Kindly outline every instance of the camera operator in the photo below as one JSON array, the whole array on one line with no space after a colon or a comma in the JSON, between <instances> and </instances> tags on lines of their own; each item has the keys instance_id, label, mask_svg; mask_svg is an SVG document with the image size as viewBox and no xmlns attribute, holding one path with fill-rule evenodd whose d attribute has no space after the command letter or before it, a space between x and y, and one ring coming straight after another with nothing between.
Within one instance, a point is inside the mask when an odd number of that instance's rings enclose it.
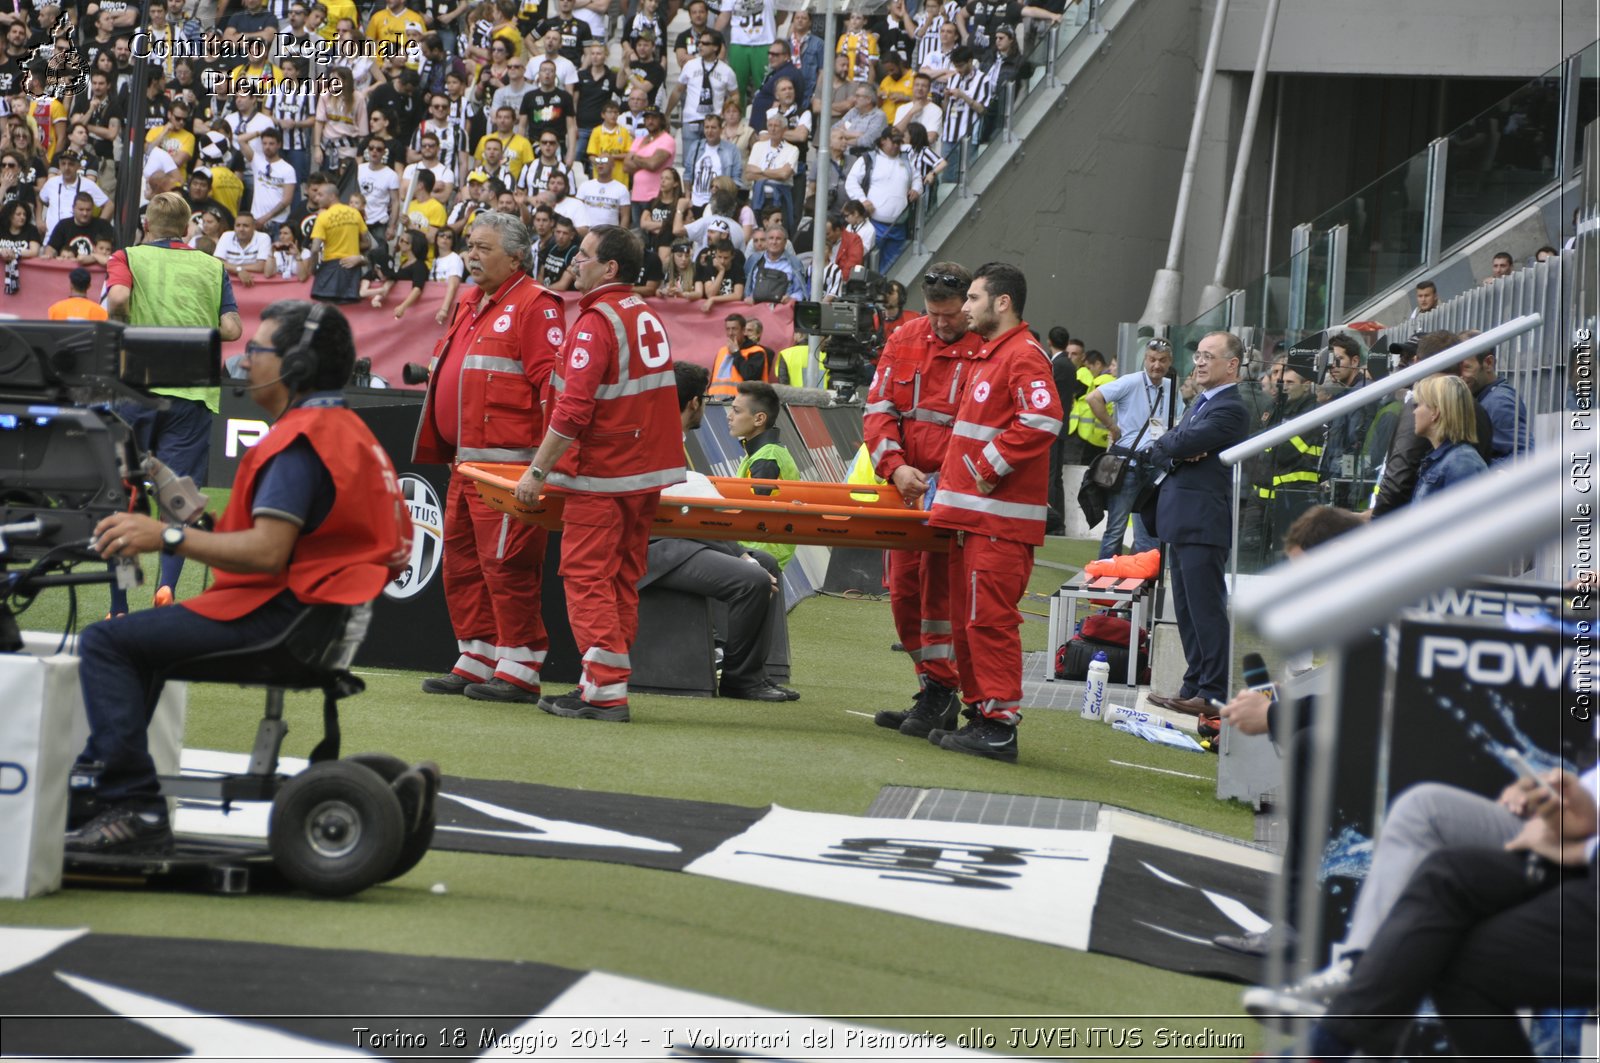
<instances>
[{"instance_id":1,"label":"camera operator","mask_svg":"<svg viewBox=\"0 0 1600 1063\"><path fill-rule=\"evenodd\" d=\"M893 484L907 504L919 508L946 455L959 402L961 377L973 375L972 360L982 341L969 330L963 303L972 274L957 262L939 262L929 266L921 284L927 314L889 336L869 390L864 419L866 443L877 475ZM888 553L888 578L892 616L898 638L913 662L919 688L910 711L880 710L873 722L914 737L925 737L934 727L953 730L960 705L949 612L949 556L930 552L896 550Z\"/></svg>"},{"instance_id":2,"label":"camera operator","mask_svg":"<svg viewBox=\"0 0 1600 1063\"><path fill-rule=\"evenodd\" d=\"M159 676L173 665L196 656L252 645L278 633L307 605L368 603L405 564L411 539L409 514L392 467L371 432L343 403L341 391L352 371L355 351L349 323L335 308L285 299L267 306L243 360L254 400L276 423L240 461L228 507L213 532L168 525L143 514L119 513L106 518L95 527L95 546L108 561L160 550L165 557L193 558L218 570L210 589L177 607L115 618L88 626L81 638L81 685L91 733L73 775L95 776L95 816L67 835L66 851L78 853L133 853L165 850L173 839L147 745L146 731L162 686Z\"/></svg>"},{"instance_id":3,"label":"camera operator","mask_svg":"<svg viewBox=\"0 0 1600 1063\"><path fill-rule=\"evenodd\" d=\"M145 215L146 242L114 253L107 265L107 308L111 319L137 325L217 328L225 342L237 339L242 332L237 302L222 262L211 255L188 247L184 239L192 216L188 203L178 193L163 193L151 199ZM141 449L163 461L178 477L190 476L198 487L204 485L208 466L214 389L161 389L167 408L154 409L135 403L121 403L116 410L129 424ZM172 604L182 566L182 556L166 556L161 561L155 605ZM112 615L127 613L126 592L112 584Z\"/></svg>"}]
</instances>

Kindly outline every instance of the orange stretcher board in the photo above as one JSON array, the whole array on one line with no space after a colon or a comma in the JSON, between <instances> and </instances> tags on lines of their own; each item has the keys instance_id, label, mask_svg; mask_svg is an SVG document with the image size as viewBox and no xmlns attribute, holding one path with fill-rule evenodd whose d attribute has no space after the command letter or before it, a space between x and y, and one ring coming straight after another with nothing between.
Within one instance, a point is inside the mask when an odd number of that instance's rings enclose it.
<instances>
[{"instance_id":1,"label":"orange stretcher board","mask_svg":"<svg viewBox=\"0 0 1600 1063\"><path fill-rule=\"evenodd\" d=\"M928 526L925 511L908 507L891 486L712 477L711 481L723 495L722 499L663 497L651 531L652 536L948 552L949 531ZM516 501L514 490L528 466L524 464L466 463L457 466L457 471L473 480L487 504L524 522L560 530L564 494L547 490L533 506ZM776 487L778 496L754 495L754 487Z\"/></svg>"}]
</instances>

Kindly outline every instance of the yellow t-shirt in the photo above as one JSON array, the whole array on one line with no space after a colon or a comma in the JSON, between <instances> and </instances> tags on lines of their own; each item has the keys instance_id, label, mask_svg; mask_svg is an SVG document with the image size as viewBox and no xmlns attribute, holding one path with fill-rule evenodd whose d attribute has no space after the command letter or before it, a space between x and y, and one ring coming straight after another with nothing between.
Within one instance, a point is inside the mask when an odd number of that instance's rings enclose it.
<instances>
[{"instance_id":1,"label":"yellow t-shirt","mask_svg":"<svg viewBox=\"0 0 1600 1063\"><path fill-rule=\"evenodd\" d=\"M522 57L526 51L522 37L515 22L491 31L491 42L496 39L504 41L510 50L509 57L514 58Z\"/></svg>"},{"instance_id":2,"label":"yellow t-shirt","mask_svg":"<svg viewBox=\"0 0 1600 1063\"><path fill-rule=\"evenodd\" d=\"M244 188L241 178L226 167L215 165L208 167L212 180L212 197L231 212L237 215Z\"/></svg>"},{"instance_id":3,"label":"yellow t-shirt","mask_svg":"<svg viewBox=\"0 0 1600 1063\"><path fill-rule=\"evenodd\" d=\"M474 152L474 157L482 163L484 143L492 136L501 141L504 151L503 160L510 170L514 180L520 178L522 170L534 157L534 150L527 138L515 133L501 135L496 132L491 132L481 138Z\"/></svg>"},{"instance_id":4,"label":"yellow t-shirt","mask_svg":"<svg viewBox=\"0 0 1600 1063\"><path fill-rule=\"evenodd\" d=\"M364 218L360 212L345 204L337 203L318 213L311 234L313 240L319 239L323 241L322 258L324 262L337 261L347 256L360 253L360 237L367 229Z\"/></svg>"},{"instance_id":5,"label":"yellow t-shirt","mask_svg":"<svg viewBox=\"0 0 1600 1063\"><path fill-rule=\"evenodd\" d=\"M328 14L323 26L317 31L330 41L336 36L338 22L342 19L348 18L356 28L360 29L360 15L353 0L316 0L327 8Z\"/></svg>"},{"instance_id":6,"label":"yellow t-shirt","mask_svg":"<svg viewBox=\"0 0 1600 1063\"><path fill-rule=\"evenodd\" d=\"M365 36L370 40L376 42L387 42L402 51L405 47L407 25L414 24L426 30L426 24L421 15L407 8L402 8L398 14L393 13L386 7L381 7L373 13L366 27Z\"/></svg>"},{"instance_id":7,"label":"yellow t-shirt","mask_svg":"<svg viewBox=\"0 0 1600 1063\"><path fill-rule=\"evenodd\" d=\"M408 203L404 213L408 219L419 219L435 229L443 227L447 224L447 210L437 198L425 202L417 200ZM427 257L427 262L431 268L434 257L434 247L430 240ZM413 227L418 228L422 227L413 222Z\"/></svg>"},{"instance_id":8,"label":"yellow t-shirt","mask_svg":"<svg viewBox=\"0 0 1600 1063\"><path fill-rule=\"evenodd\" d=\"M590 135L587 151L588 156L609 156L616 164L613 171L613 178L628 187L630 175L626 173L620 163L620 158L628 153L633 139L632 135L626 128L619 125L615 131L608 132L603 126L595 127Z\"/></svg>"},{"instance_id":9,"label":"yellow t-shirt","mask_svg":"<svg viewBox=\"0 0 1600 1063\"><path fill-rule=\"evenodd\" d=\"M869 71L868 63L879 59L879 47L877 34L869 31L857 32L846 32L839 37L836 49L836 54L848 56L848 69L847 78L854 81L865 81Z\"/></svg>"},{"instance_id":10,"label":"yellow t-shirt","mask_svg":"<svg viewBox=\"0 0 1600 1063\"><path fill-rule=\"evenodd\" d=\"M908 69L899 81L886 76L879 81L880 96L885 96L891 92L901 93L909 97L912 91L915 72ZM906 104L885 99L880 103L889 124L893 126L899 109Z\"/></svg>"},{"instance_id":11,"label":"yellow t-shirt","mask_svg":"<svg viewBox=\"0 0 1600 1063\"><path fill-rule=\"evenodd\" d=\"M264 83L264 87L270 87L283 77L282 69L273 64L264 62L259 64L241 64L233 68L228 76L236 84L244 80Z\"/></svg>"},{"instance_id":12,"label":"yellow t-shirt","mask_svg":"<svg viewBox=\"0 0 1600 1063\"><path fill-rule=\"evenodd\" d=\"M188 131L161 126L147 131L146 142L155 142L170 154L176 151L185 153L187 160L179 166L179 183L187 181L189 169L192 165L196 149L196 141L194 135Z\"/></svg>"}]
</instances>

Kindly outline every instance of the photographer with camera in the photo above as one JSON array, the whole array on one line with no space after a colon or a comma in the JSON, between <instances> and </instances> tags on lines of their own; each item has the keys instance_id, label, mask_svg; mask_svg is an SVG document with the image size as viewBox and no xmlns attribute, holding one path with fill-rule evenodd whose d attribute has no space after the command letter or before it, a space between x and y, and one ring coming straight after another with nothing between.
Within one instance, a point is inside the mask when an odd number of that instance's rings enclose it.
<instances>
[{"instance_id":1,"label":"photographer with camera","mask_svg":"<svg viewBox=\"0 0 1600 1063\"><path fill-rule=\"evenodd\" d=\"M161 690L160 676L176 664L197 656L254 645L280 632L306 605L361 605L371 601L405 564L411 541L410 516L392 467L365 423L344 407L341 391L352 372L355 351L349 323L335 308L298 300L282 300L267 306L243 360L254 400L275 424L241 459L227 509L212 532L163 523L143 514L117 513L96 525L94 547L109 561L159 551L166 557L192 558L217 570L215 584L178 608L150 611L92 624L80 636L81 687L91 733L73 775L94 778L95 816L67 835L67 852L104 854L161 851L171 846L172 836L145 735Z\"/></svg>"},{"instance_id":2,"label":"photographer with camera","mask_svg":"<svg viewBox=\"0 0 1600 1063\"><path fill-rule=\"evenodd\" d=\"M179 193L164 192L151 199L145 214L145 242L114 253L107 265L107 309L111 319L134 325L217 328L224 342L238 339L242 332L237 302L222 260L188 247L184 239L192 216L190 206ZM158 389L165 398L163 408L151 408L134 402L118 404L117 411L129 424L141 449L163 461L178 477L190 476L198 487L204 485L208 468L213 409L218 400L214 388ZM163 556L154 602L159 606L172 604L183 562L182 556ZM111 613L115 615L128 612L125 591L113 584Z\"/></svg>"},{"instance_id":3,"label":"photographer with camera","mask_svg":"<svg viewBox=\"0 0 1600 1063\"><path fill-rule=\"evenodd\" d=\"M972 360L982 341L969 330L963 302L972 275L958 262L939 262L929 266L921 284L927 315L894 332L885 344L868 396L864 417L866 444L877 475L893 484L908 505L921 508L948 451L963 376L972 376ZM949 557L933 552L895 550L888 553L888 579L892 616L898 638L913 662L919 688L910 711L880 710L873 722L915 737L925 737L934 727L953 730L960 705L949 612Z\"/></svg>"}]
</instances>

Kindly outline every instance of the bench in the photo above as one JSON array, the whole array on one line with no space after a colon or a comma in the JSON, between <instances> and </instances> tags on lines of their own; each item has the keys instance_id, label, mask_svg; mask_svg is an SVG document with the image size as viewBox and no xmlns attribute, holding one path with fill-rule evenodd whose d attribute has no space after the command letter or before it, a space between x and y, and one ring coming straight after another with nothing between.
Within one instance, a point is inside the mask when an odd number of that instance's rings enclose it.
<instances>
[{"instance_id":1,"label":"bench","mask_svg":"<svg viewBox=\"0 0 1600 1063\"><path fill-rule=\"evenodd\" d=\"M1156 580L1127 577L1091 576L1081 573L1062 584L1049 600L1049 649L1053 653L1070 639L1077 625L1078 605L1080 601L1110 602L1112 610L1127 613L1132 632L1125 683L1130 687L1138 686L1138 634L1145 622L1149 597L1156 584Z\"/></svg>"}]
</instances>

